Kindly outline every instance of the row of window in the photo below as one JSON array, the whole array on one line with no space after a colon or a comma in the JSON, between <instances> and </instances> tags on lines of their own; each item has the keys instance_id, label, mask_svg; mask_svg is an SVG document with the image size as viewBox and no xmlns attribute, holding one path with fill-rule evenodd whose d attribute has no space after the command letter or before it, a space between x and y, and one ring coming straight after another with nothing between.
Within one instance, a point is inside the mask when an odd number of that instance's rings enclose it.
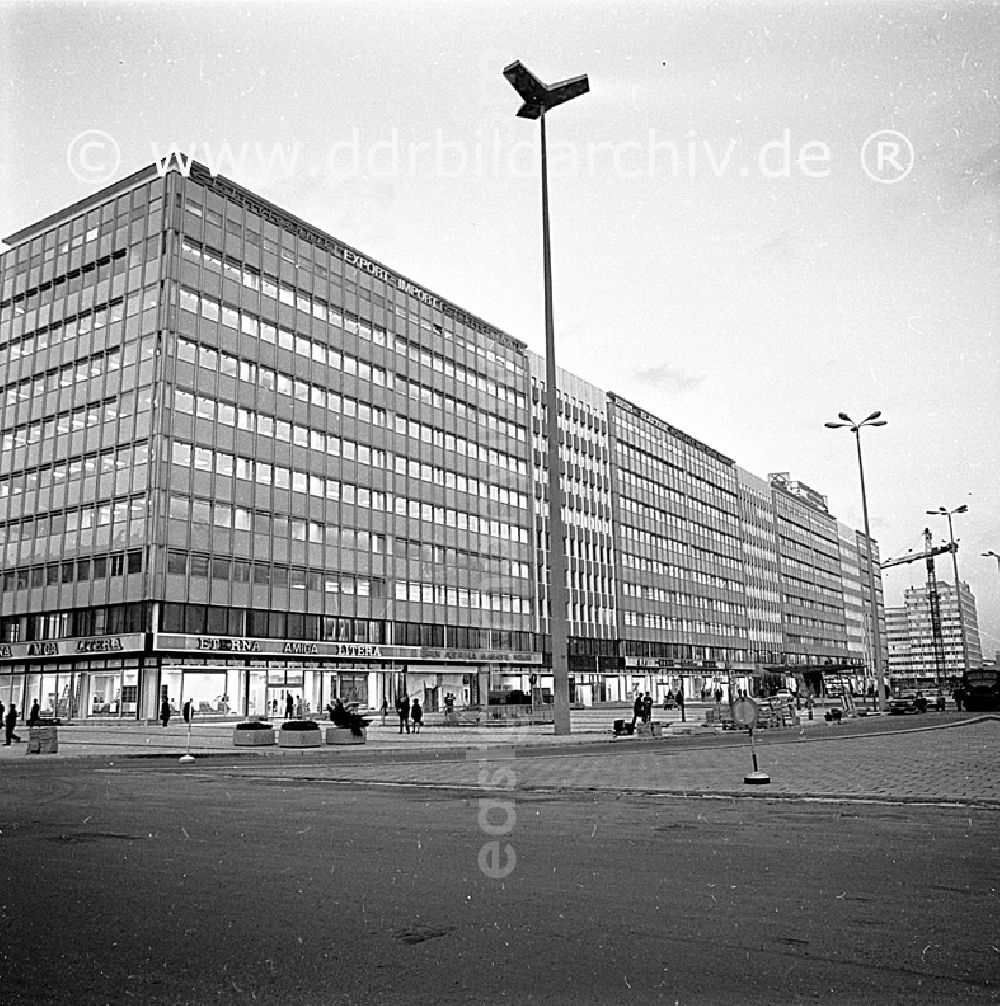
<instances>
[{"instance_id":1,"label":"row of window","mask_svg":"<svg viewBox=\"0 0 1000 1006\"><path fill-rule=\"evenodd\" d=\"M379 578L370 578L336 571L308 569L275 562L217 557L171 550L167 554L167 574L179 576L189 576L193 579L214 579L237 583L249 583L259 586L319 591L366 597L385 597L385 581Z\"/></svg>"},{"instance_id":2,"label":"row of window","mask_svg":"<svg viewBox=\"0 0 1000 1006\"><path fill-rule=\"evenodd\" d=\"M184 259L195 266L201 260L208 271L228 278L255 292L259 290L271 299L295 307L303 313L331 324L342 324L337 306L312 293L313 252L319 251L312 246L307 246L308 265L303 268L309 274L308 291L301 282L296 289L281 284L277 276L239 262L212 249L207 244L203 247L189 236L183 236L181 252ZM424 329L429 337L435 334L456 344L468 353L479 356L483 363L492 363L503 368L516 377L524 377L524 366L491 348L479 346L474 340L466 340L457 332L445 332L443 327L421 317L418 310L407 311L411 324ZM346 314L345 322L355 320L369 329L359 334L366 339L383 345L390 336L384 328ZM291 251L264 236L264 250L280 256L294 269L303 269L301 259L297 262ZM347 264L347 288L358 294L363 293L354 281L357 277L357 268ZM390 297L384 299L387 313L403 317L403 313ZM331 285L331 291L342 297L339 283ZM248 234L246 240L249 245L257 245ZM321 273L326 277L326 268Z\"/></svg>"},{"instance_id":3,"label":"row of window","mask_svg":"<svg viewBox=\"0 0 1000 1006\"><path fill-rule=\"evenodd\" d=\"M116 539L121 536L139 532L146 514L147 498L145 494L137 494L132 496L119 498L45 515L27 517L0 525L0 548L6 544L9 556L18 543L36 541L36 551L52 543L44 541L50 537L57 541L63 534L67 535L113 525Z\"/></svg>"},{"instance_id":4,"label":"row of window","mask_svg":"<svg viewBox=\"0 0 1000 1006\"><path fill-rule=\"evenodd\" d=\"M701 608L718 612L722 614L746 615L746 608L742 605L716 598L686 594L662 588L628 582L623 582L622 591L624 596L677 606Z\"/></svg>"},{"instance_id":5,"label":"row of window","mask_svg":"<svg viewBox=\"0 0 1000 1006\"><path fill-rule=\"evenodd\" d=\"M742 572L743 564L737 559L678 540L623 524L620 531L623 540L634 542L662 552L671 552L691 557L694 561L700 559L715 566L719 566Z\"/></svg>"},{"instance_id":6,"label":"row of window","mask_svg":"<svg viewBox=\"0 0 1000 1006\"><path fill-rule=\"evenodd\" d=\"M739 515L729 510L723 510L705 502L689 492L685 492L621 467L617 472L619 484L633 489L636 493L645 494L647 499L669 501L681 508L704 516L714 525L736 529L740 527Z\"/></svg>"},{"instance_id":7,"label":"row of window","mask_svg":"<svg viewBox=\"0 0 1000 1006\"><path fill-rule=\"evenodd\" d=\"M170 518L215 527L247 531L283 542L288 539L333 547L350 548L382 555L386 550L386 536L364 530L290 517L263 511L256 511L222 502L171 494L168 513Z\"/></svg>"},{"instance_id":8,"label":"row of window","mask_svg":"<svg viewBox=\"0 0 1000 1006\"><path fill-rule=\"evenodd\" d=\"M97 556L10 569L3 572L0 588L3 592L46 586L103 580L108 577L115 577L142 572L143 563L141 550L120 552L104 556ZM45 635L36 638L49 638Z\"/></svg>"},{"instance_id":9,"label":"row of window","mask_svg":"<svg viewBox=\"0 0 1000 1006\"><path fill-rule=\"evenodd\" d=\"M36 489L45 490L51 486L85 478L116 473L131 473L148 462L148 446L146 442L137 443L109 449L102 452L72 458L50 465L42 466L22 477L17 476L7 479L0 479L0 499Z\"/></svg>"},{"instance_id":10,"label":"row of window","mask_svg":"<svg viewBox=\"0 0 1000 1006\"><path fill-rule=\"evenodd\" d=\"M328 328L323 332L325 343L312 342L309 355L325 350L332 334L337 335L339 330L393 350L426 367L520 409L526 408L526 399L523 393L400 337L393 336L384 329L349 314L345 315L335 308L298 290L292 289L265 275L257 277L251 268L238 269L240 282L251 290L260 290L261 296L296 309L300 314L323 323ZM252 336L258 335L264 341L274 343L281 333L254 315L239 311L221 300L182 286L180 304L182 309L214 322L222 321L224 325ZM233 265L232 269L236 280L237 267ZM308 343L309 339L298 336Z\"/></svg>"},{"instance_id":11,"label":"row of window","mask_svg":"<svg viewBox=\"0 0 1000 1006\"><path fill-rule=\"evenodd\" d=\"M30 310L23 299L15 300L12 306L13 317L8 312L0 323L0 345L12 344L28 335L51 328L58 329L63 319L91 310L95 307L157 282L159 275L158 255L162 238L157 234L146 242L146 248L134 247L126 259L124 250L113 259L106 257L83 268L72 282L65 277L56 280L54 284L45 283L32 294ZM80 265L77 255L74 265Z\"/></svg>"},{"instance_id":12,"label":"row of window","mask_svg":"<svg viewBox=\"0 0 1000 1006\"><path fill-rule=\"evenodd\" d=\"M410 561L445 565L451 569L462 569L473 570L482 575L505 576L517 578L524 578L530 575L529 563L488 553L475 552L447 546L407 539L400 537L388 540L387 553Z\"/></svg>"},{"instance_id":13,"label":"row of window","mask_svg":"<svg viewBox=\"0 0 1000 1006\"><path fill-rule=\"evenodd\" d=\"M214 322L221 319L223 325L248 337L256 338L303 357L313 365L325 366L408 397L412 400L449 412L513 439L526 440L526 428L475 407L464 401L375 365L280 326L275 326L244 311L240 312L200 295L200 316ZM271 369L257 363L242 360L206 345L192 342L180 336L178 342L180 358L214 371L219 360L221 374L260 384L264 389L290 395L289 382L303 387L295 389L295 397L326 408L323 398L326 386L297 381L293 375ZM181 287L181 308L194 312L199 295Z\"/></svg>"},{"instance_id":14,"label":"row of window","mask_svg":"<svg viewBox=\"0 0 1000 1006\"><path fill-rule=\"evenodd\" d=\"M623 550L621 554L621 563L623 568L650 573L660 576L668 576L678 579L724 589L739 591L743 590L743 581L730 579L713 574L633 554Z\"/></svg>"},{"instance_id":15,"label":"row of window","mask_svg":"<svg viewBox=\"0 0 1000 1006\"><path fill-rule=\"evenodd\" d=\"M130 417L137 406L139 413L148 410L151 405L151 387L145 386L134 392L129 392L71 410L64 410L45 419L19 425L4 432L0 441L0 450L5 454L20 445L29 446L51 441L53 437L96 427L102 429L113 428L114 421L120 416Z\"/></svg>"},{"instance_id":16,"label":"row of window","mask_svg":"<svg viewBox=\"0 0 1000 1006\"><path fill-rule=\"evenodd\" d=\"M138 354L138 342L134 341L129 344L130 358L123 361L121 348L106 349L82 360L49 370L33 379L8 386L10 390L0 391L0 409L22 400L27 400L37 395L54 392L62 388L73 387L106 373L116 372L134 362Z\"/></svg>"},{"instance_id":17,"label":"row of window","mask_svg":"<svg viewBox=\"0 0 1000 1006\"><path fill-rule=\"evenodd\" d=\"M528 528L454 509L375 490L334 479L325 478L300 471L194 446L180 441L175 441L171 461L186 468L194 464L196 469L223 475L235 474L236 478L278 488L378 511L393 512L397 515L524 544L530 544Z\"/></svg>"},{"instance_id":18,"label":"row of window","mask_svg":"<svg viewBox=\"0 0 1000 1006\"><path fill-rule=\"evenodd\" d=\"M683 533L691 537L709 537L717 546L724 547L729 546L735 554L740 551L740 539L738 533L734 534L707 527L703 523L695 521L658 507L640 503L628 496L619 495L619 506L622 513L633 514L640 518L644 518L658 527L667 528Z\"/></svg>"},{"instance_id":19,"label":"row of window","mask_svg":"<svg viewBox=\"0 0 1000 1006\"><path fill-rule=\"evenodd\" d=\"M710 448L695 441L680 431L669 432L659 428L656 416L644 422L630 416L628 412L620 407L615 409L617 430L623 431L628 435L624 439L641 442L641 449L649 461L663 463L689 471L701 481L727 492L734 490L736 482L734 469L731 465L714 456L715 452Z\"/></svg>"},{"instance_id":20,"label":"row of window","mask_svg":"<svg viewBox=\"0 0 1000 1006\"><path fill-rule=\"evenodd\" d=\"M72 359L87 352L85 339L89 336L98 336L107 328L122 320L125 313L125 298L119 298L104 306L85 310L76 316L59 322L41 331L28 333L10 342L8 362L12 365L23 358L27 359L44 350L62 346L82 344L83 348L78 352L71 348ZM137 292L129 298L129 314L140 314L142 310L142 294Z\"/></svg>"},{"instance_id":21,"label":"row of window","mask_svg":"<svg viewBox=\"0 0 1000 1006\"><path fill-rule=\"evenodd\" d=\"M625 627L648 628L679 633L735 637L743 637L747 634L745 627L732 624L677 618L656 614L625 611L623 615Z\"/></svg>"},{"instance_id":22,"label":"row of window","mask_svg":"<svg viewBox=\"0 0 1000 1006\"><path fill-rule=\"evenodd\" d=\"M532 610L531 598L516 595L502 594L473 589L451 587L436 583L396 580L394 587L394 597L398 601L427 604L443 605L465 609L500 612L523 615L530 615Z\"/></svg>"},{"instance_id":23,"label":"row of window","mask_svg":"<svg viewBox=\"0 0 1000 1006\"><path fill-rule=\"evenodd\" d=\"M231 376L255 383L266 389L314 406L387 427L387 417L384 410L278 371L272 371L178 336L178 355L180 359L200 365L215 374L220 357L226 358L233 372ZM416 422L397 414L393 422L396 432L458 453L469 458L483 460L512 472L527 476L527 463L509 454L437 428ZM488 416L488 426L510 425L494 416ZM203 398L206 417L214 408L209 398ZM345 361L354 359L344 355Z\"/></svg>"},{"instance_id":24,"label":"row of window","mask_svg":"<svg viewBox=\"0 0 1000 1006\"><path fill-rule=\"evenodd\" d=\"M619 438L616 442L616 451L619 465L648 475L655 482L674 484L679 476L692 495L699 493L719 511L736 511L738 502L735 478L723 481L705 477L705 470L691 454L678 454L676 462L668 462Z\"/></svg>"}]
</instances>

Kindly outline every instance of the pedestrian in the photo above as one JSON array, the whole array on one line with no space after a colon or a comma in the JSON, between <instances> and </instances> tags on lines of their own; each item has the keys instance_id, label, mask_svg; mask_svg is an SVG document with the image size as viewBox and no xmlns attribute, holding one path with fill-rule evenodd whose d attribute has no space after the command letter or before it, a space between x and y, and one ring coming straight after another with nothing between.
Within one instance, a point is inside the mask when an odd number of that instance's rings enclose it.
<instances>
[{"instance_id":1,"label":"pedestrian","mask_svg":"<svg viewBox=\"0 0 1000 1006\"><path fill-rule=\"evenodd\" d=\"M286 714L285 718L288 720L292 719L294 714L294 700L292 694L289 692L286 697L286 708L285 710Z\"/></svg>"},{"instance_id":2,"label":"pedestrian","mask_svg":"<svg viewBox=\"0 0 1000 1006\"><path fill-rule=\"evenodd\" d=\"M301 695L297 696L296 713L298 719L302 719L304 714L304 709L303 700Z\"/></svg>"},{"instance_id":3,"label":"pedestrian","mask_svg":"<svg viewBox=\"0 0 1000 1006\"><path fill-rule=\"evenodd\" d=\"M166 728L171 717L171 710L169 702L167 698L164 698L160 710L160 719L163 728Z\"/></svg>"},{"instance_id":4,"label":"pedestrian","mask_svg":"<svg viewBox=\"0 0 1000 1006\"><path fill-rule=\"evenodd\" d=\"M399 718L399 733L402 734L405 726L406 733L410 734L409 717L410 706L408 697L404 692L400 697L397 703L397 711Z\"/></svg>"},{"instance_id":5,"label":"pedestrian","mask_svg":"<svg viewBox=\"0 0 1000 1006\"><path fill-rule=\"evenodd\" d=\"M414 734L419 734L422 721L422 710L418 698L414 697L410 712L410 716L413 722L413 730Z\"/></svg>"},{"instance_id":6,"label":"pedestrian","mask_svg":"<svg viewBox=\"0 0 1000 1006\"><path fill-rule=\"evenodd\" d=\"M723 694L721 687L717 687L715 691L715 701L717 706L721 705Z\"/></svg>"},{"instance_id":7,"label":"pedestrian","mask_svg":"<svg viewBox=\"0 0 1000 1006\"><path fill-rule=\"evenodd\" d=\"M4 704L0 700L0 727L4 726L4 716L5 708Z\"/></svg>"},{"instance_id":8,"label":"pedestrian","mask_svg":"<svg viewBox=\"0 0 1000 1006\"><path fill-rule=\"evenodd\" d=\"M194 712L193 700L189 699L185 701L182 711L182 717L185 723L191 724Z\"/></svg>"},{"instance_id":9,"label":"pedestrian","mask_svg":"<svg viewBox=\"0 0 1000 1006\"><path fill-rule=\"evenodd\" d=\"M637 691L634 701L633 708L633 714L632 727L634 728L638 720L642 717L644 705L641 691Z\"/></svg>"},{"instance_id":10,"label":"pedestrian","mask_svg":"<svg viewBox=\"0 0 1000 1006\"><path fill-rule=\"evenodd\" d=\"M30 727L37 725L40 717L40 707L38 698L36 697L30 709L27 724Z\"/></svg>"},{"instance_id":11,"label":"pedestrian","mask_svg":"<svg viewBox=\"0 0 1000 1006\"><path fill-rule=\"evenodd\" d=\"M384 728L386 725L386 721L388 709L388 702L386 697L384 697L381 707L381 723Z\"/></svg>"},{"instance_id":12,"label":"pedestrian","mask_svg":"<svg viewBox=\"0 0 1000 1006\"><path fill-rule=\"evenodd\" d=\"M10 747L12 740L20 742L20 737L13 732L17 722L17 711L16 706L12 700L4 721L5 731L5 745Z\"/></svg>"},{"instance_id":13,"label":"pedestrian","mask_svg":"<svg viewBox=\"0 0 1000 1006\"><path fill-rule=\"evenodd\" d=\"M647 724L651 722L651 715L653 702L650 693L646 691L643 701L643 722Z\"/></svg>"}]
</instances>

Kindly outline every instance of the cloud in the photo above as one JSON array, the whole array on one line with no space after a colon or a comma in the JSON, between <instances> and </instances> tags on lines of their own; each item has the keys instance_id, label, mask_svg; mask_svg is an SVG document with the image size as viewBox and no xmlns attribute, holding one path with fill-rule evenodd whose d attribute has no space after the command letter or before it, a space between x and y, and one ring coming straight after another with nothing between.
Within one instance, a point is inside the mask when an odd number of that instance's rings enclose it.
<instances>
[{"instance_id":1,"label":"cloud","mask_svg":"<svg viewBox=\"0 0 1000 1006\"><path fill-rule=\"evenodd\" d=\"M681 368L675 368L663 364L658 366L637 368L634 373L634 379L639 383L654 387L681 393L693 390L702 384L705 379L705 375L693 375Z\"/></svg>"}]
</instances>

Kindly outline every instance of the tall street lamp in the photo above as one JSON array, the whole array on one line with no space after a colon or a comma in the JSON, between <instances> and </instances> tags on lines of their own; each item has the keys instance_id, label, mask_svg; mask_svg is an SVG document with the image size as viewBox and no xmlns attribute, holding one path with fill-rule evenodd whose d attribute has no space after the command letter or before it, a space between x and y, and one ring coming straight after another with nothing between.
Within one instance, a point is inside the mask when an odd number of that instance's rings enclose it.
<instances>
[{"instance_id":1,"label":"tall street lamp","mask_svg":"<svg viewBox=\"0 0 1000 1006\"><path fill-rule=\"evenodd\" d=\"M1000 573L1000 554L992 550L985 552L981 553L983 557L992 557L996 559L998 568L998 573Z\"/></svg>"},{"instance_id":2,"label":"tall street lamp","mask_svg":"<svg viewBox=\"0 0 1000 1006\"><path fill-rule=\"evenodd\" d=\"M543 401L546 409L548 503L549 519L549 572L548 581L549 621L554 692L554 728L557 735L570 733L568 666L568 638L565 537L558 416L559 412L552 296L545 115L548 110L589 91L589 80L585 74L548 86L531 73L519 60L504 68L503 74L524 101L516 116L532 120L539 119L541 131L541 180L543 260L546 338L546 387Z\"/></svg>"},{"instance_id":3,"label":"tall street lamp","mask_svg":"<svg viewBox=\"0 0 1000 1006\"><path fill-rule=\"evenodd\" d=\"M944 516L948 519L949 533L949 540L952 554L959 627L961 640L964 672L967 674L970 669L965 621L961 593L957 557L957 544L954 536L952 516L956 514L965 514L968 510L968 506L964 504L951 510L941 506L935 510L926 510L927 514L933 516Z\"/></svg>"},{"instance_id":4,"label":"tall street lamp","mask_svg":"<svg viewBox=\"0 0 1000 1006\"><path fill-rule=\"evenodd\" d=\"M840 422L826 422L825 427L833 429L847 427L855 434L860 478L861 495L866 543L867 563L872 623L872 638L873 642L872 669L875 678L879 713L885 713L884 679L881 656L881 637L875 580L875 576L862 455L860 429L865 426L884 426L888 422L880 419L881 411L876 411L859 423L854 422L845 412L838 413Z\"/></svg>"}]
</instances>

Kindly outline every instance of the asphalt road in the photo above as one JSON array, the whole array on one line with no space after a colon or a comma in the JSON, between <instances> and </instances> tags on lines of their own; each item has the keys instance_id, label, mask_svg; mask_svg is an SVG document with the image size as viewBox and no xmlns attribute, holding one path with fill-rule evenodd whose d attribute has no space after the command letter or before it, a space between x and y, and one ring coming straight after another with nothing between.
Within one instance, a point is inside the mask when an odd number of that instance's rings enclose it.
<instances>
[{"instance_id":1,"label":"asphalt road","mask_svg":"<svg viewBox=\"0 0 1000 1006\"><path fill-rule=\"evenodd\" d=\"M289 778L262 779L221 764L184 769L172 761L108 766L87 762L3 766L0 793L0 999L16 1003L367 1003L482 1002L857 1003L875 998L888 1003L996 1002L1000 996L1000 832L997 808L631 796L610 791L552 794L508 789L510 762L484 764L485 788L460 790L354 786ZM626 751L579 757L630 758Z\"/></svg>"}]
</instances>

